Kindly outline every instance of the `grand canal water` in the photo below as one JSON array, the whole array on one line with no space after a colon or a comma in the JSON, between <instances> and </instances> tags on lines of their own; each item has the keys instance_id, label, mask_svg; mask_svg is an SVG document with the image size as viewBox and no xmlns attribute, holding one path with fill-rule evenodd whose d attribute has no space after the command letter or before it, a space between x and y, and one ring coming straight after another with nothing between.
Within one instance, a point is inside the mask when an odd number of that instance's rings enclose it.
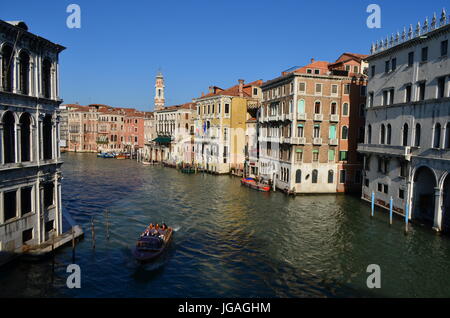
<instances>
[{"instance_id":1,"label":"grand canal water","mask_svg":"<svg viewBox=\"0 0 450 318\"><path fill-rule=\"evenodd\" d=\"M426 227L414 224L408 235L404 236L402 219L395 217L393 226L388 226L388 216L379 210L373 219L369 215L369 206L353 196L331 195L287 197L280 193L263 194L240 186L239 179L227 176L185 175L171 168L145 166L130 160L97 159L93 154L64 154L63 207L87 233L76 249L76 263L82 268L82 288L70 290L66 286L66 266L72 262L71 246L59 250L56 256L56 270L53 276L51 259L33 263L20 261L0 270L0 297L22 296L31 297L352 297L450 297L450 237L436 235ZM143 227L152 222L165 222L176 229L173 243L168 251L155 263L143 266L136 263L131 256L131 249ZM382 289L369 290L366 286L368 264L378 264L381 268ZM95 220L96 248L92 248L90 225L92 216ZM106 238L105 208L109 210L110 238Z\"/></svg>"}]
</instances>

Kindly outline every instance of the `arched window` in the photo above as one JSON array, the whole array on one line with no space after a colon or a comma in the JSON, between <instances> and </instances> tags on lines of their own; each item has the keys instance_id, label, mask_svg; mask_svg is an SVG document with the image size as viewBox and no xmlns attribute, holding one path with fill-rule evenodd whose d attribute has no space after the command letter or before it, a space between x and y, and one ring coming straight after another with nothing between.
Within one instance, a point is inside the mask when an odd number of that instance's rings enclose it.
<instances>
[{"instance_id":1,"label":"arched window","mask_svg":"<svg viewBox=\"0 0 450 318\"><path fill-rule=\"evenodd\" d=\"M448 149L450 148L450 123L447 123L446 126L446 130L445 128L446 133L445 142L445 148Z\"/></svg>"},{"instance_id":2,"label":"arched window","mask_svg":"<svg viewBox=\"0 0 450 318\"><path fill-rule=\"evenodd\" d=\"M4 45L1 52L2 58L2 88L3 90L8 92L12 92L13 74L13 51L12 47L8 45Z\"/></svg>"},{"instance_id":3,"label":"arched window","mask_svg":"<svg viewBox=\"0 0 450 318\"><path fill-rule=\"evenodd\" d=\"M23 113L21 116L19 121L21 129L20 134L20 151L21 149L20 156L21 156L20 161L22 162L26 162L31 160L31 117L29 113Z\"/></svg>"},{"instance_id":4,"label":"arched window","mask_svg":"<svg viewBox=\"0 0 450 318\"><path fill-rule=\"evenodd\" d=\"M15 163L15 119L13 113L8 110L4 115L2 120L3 126L3 147L4 163Z\"/></svg>"},{"instance_id":5,"label":"arched window","mask_svg":"<svg viewBox=\"0 0 450 318\"><path fill-rule=\"evenodd\" d=\"M53 140L52 135L52 120L51 115L47 115L44 117L43 124L43 152L44 160L52 159L52 144Z\"/></svg>"},{"instance_id":6,"label":"arched window","mask_svg":"<svg viewBox=\"0 0 450 318\"><path fill-rule=\"evenodd\" d=\"M42 64L42 92L44 97L46 98L50 98L51 96L51 62L47 59L45 59Z\"/></svg>"},{"instance_id":7,"label":"arched window","mask_svg":"<svg viewBox=\"0 0 450 318\"><path fill-rule=\"evenodd\" d=\"M367 143L370 144L371 144L372 132L372 130L371 125L368 125L367 138Z\"/></svg>"},{"instance_id":8,"label":"arched window","mask_svg":"<svg viewBox=\"0 0 450 318\"><path fill-rule=\"evenodd\" d=\"M316 101L315 103L315 107L314 110L315 114L320 114L321 112L321 103L320 101Z\"/></svg>"},{"instance_id":9,"label":"arched window","mask_svg":"<svg viewBox=\"0 0 450 318\"><path fill-rule=\"evenodd\" d=\"M436 148L440 148L441 140L441 126L438 122L435 126L434 130L433 147Z\"/></svg>"},{"instance_id":10,"label":"arched window","mask_svg":"<svg viewBox=\"0 0 450 318\"><path fill-rule=\"evenodd\" d=\"M408 133L409 135L408 128L408 124L405 123L403 127L403 131L402 144L404 146L408 146Z\"/></svg>"},{"instance_id":11,"label":"arched window","mask_svg":"<svg viewBox=\"0 0 450 318\"><path fill-rule=\"evenodd\" d=\"M296 183L301 183L301 181L302 173L300 169L299 168L296 172Z\"/></svg>"},{"instance_id":12,"label":"arched window","mask_svg":"<svg viewBox=\"0 0 450 318\"><path fill-rule=\"evenodd\" d=\"M30 58L28 54L24 51L22 51L19 56L20 63L19 84L20 85L19 89L21 94L28 95L29 93L29 72Z\"/></svg>"},{"instance_id":13,"label":"arched window","mask_svg":"<svg viewBox=\"0 0 450 318\"><path fill-rule=\"evenodd\" d=\"M419 147L420 147L421 135L421 126L418 122L416 125L415 134L415 141L414 146Z\"/></svg>"},{"instance_id":14,"label":"arched window","mask_svg":"<svg viewBox=\"0 0 450 318\"><path fill-rule=\"evenodd\" d=\"M342 111L342 115L344 116L348 116L349 114L349 105L348 103L344 103L343 106Z\"/></svg>"},{"instance_id":15,"label":"arched window","mask_svg":"<svg viewBox=\"0 0 450 318\"><path fill-rule=\"evenodd\" d=\"M381 124L380 131L380 144L384 144L385 143L386 131L385 131L386 129L384 124Z\"/></svg>"},{"instance_id":16,"label":"arched window","mask_svg":"<svg viewBox=\"0 0 450 318\"><path fill-rule=\"evenodd\" d=\"M333 116L334 115L337 113L337 104L336 102L332 102L330 108L331 108L330 112Z\"/></svg>"},{"instance_id":17,"label":"arched window","mask_svg":"<svg viewBox=\"0 0 450 318\"><path fill-rule=\"evenodd\" d=\"M388 124L387 127L387 137L386 144L391 145L392 129L391 124Z\"/></svg>"},{"instance_id":18,"label":"arched window","mask_svg":"<svg viewBox=\"0 0 450 318\"><path fill-rule=\"evenodd\" d=\"M185 130L187 134L189 131L189 126L187 122L185 125Z\"/></svg>"},{"instance_id":19,"label":"arched window","mask_svg":"<svg viewBox=\"0 0 450 318\"><path fill-rule=\"evenodd\" d=\"M342 129L342 139L344 140L348 139L348 128L347 126L343 126Z\"/></svg>"},{"instance_id":20,"label":"arched window","mask_svg":"<svg viewBox=\"0 0 450 318\"><path fill-rule=\"evenodd\" d=\"M328 173L328 183L331 184L334 182L334 172L333 170L329 170Z\"/></svg>"},{"instance_id":21,"label":"arched window","mask_svg":"<svg viewBox=\"0 0 450 318\"><path fill-rule=\"evenodd\" d=\"M305 102L302 98L301 100L298 100L298 104L297 105L298 109L297 110L298 114L304 114L305 112Z\"/></svg>"},{"instance_id":22,"label":"arched window","mask_svg":"<svg viewBox=\"0 0 450 318\"><path fill-rule=\"evenodd\" d=\"M312 172L312 183L316 184L318 181L318 170L314 169Z\"/></svg>"}]
</instances>

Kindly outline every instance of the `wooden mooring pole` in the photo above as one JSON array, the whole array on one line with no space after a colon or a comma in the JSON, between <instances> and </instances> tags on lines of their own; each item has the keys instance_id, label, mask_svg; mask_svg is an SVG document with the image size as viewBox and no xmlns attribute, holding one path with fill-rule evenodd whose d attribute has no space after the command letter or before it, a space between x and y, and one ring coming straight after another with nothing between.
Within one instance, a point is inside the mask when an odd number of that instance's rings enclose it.
<instances>
[{"instance_id":1,"label":"wooden mooring pole","mask_svg":"<svg viewBox=\"0 0 450 318\"><path fill-rule=\"evenodd\" d=\"M74 265L75 261L75 234L73 225L71 229L72 239L72 262Z\"/></svg>"},{"instance_id":2,"label":"wooden mooring pole","mask_svg":"<svg viewBox=\"0 0 450 318\"><path fill-rule=\"evenodd\" d=\"M94 250L95 248L95 232L94 221L94 217L92 217L91 222L92 239L92 246Z\"/></svg>"}]
</instances>

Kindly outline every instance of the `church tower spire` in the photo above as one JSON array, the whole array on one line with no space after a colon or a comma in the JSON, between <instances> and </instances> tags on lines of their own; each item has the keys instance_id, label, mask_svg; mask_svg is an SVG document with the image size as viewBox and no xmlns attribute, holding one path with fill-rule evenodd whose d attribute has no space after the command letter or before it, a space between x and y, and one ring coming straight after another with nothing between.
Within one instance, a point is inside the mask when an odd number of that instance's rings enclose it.
<instances>
[{"instance_id":1,"label":"church tower spire","mask_svg":"<svg viewBox=\"0 0 450 318\"><path fill-rule=\"evenodd\" d=\"M164 93L164 87L165 89L164 83L164 79L162 73L159 71L156 77L155 89L154 106L154 110L159 110L163 109L165 104Z\"/></svg>"}]
</instances>

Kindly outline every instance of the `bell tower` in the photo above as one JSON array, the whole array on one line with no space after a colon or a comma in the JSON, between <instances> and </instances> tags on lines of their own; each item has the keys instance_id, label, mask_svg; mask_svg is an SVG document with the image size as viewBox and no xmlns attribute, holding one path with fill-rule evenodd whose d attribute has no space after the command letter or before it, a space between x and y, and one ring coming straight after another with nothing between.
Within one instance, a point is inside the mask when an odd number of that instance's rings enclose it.
<instances>
[{"instance_id":1,"label":"bell tower","mask_svg":"<svg viewBox=\"0 0 450 318\"><path fill-rule=\"evenodd\" d=\"M163 109L165 104L164 93L164 87L165 89L164 83L164 79L162 73L159 71L156 77L155 90L154 105L154 109L155 111Z\"/></svg>"}]
</instances>

